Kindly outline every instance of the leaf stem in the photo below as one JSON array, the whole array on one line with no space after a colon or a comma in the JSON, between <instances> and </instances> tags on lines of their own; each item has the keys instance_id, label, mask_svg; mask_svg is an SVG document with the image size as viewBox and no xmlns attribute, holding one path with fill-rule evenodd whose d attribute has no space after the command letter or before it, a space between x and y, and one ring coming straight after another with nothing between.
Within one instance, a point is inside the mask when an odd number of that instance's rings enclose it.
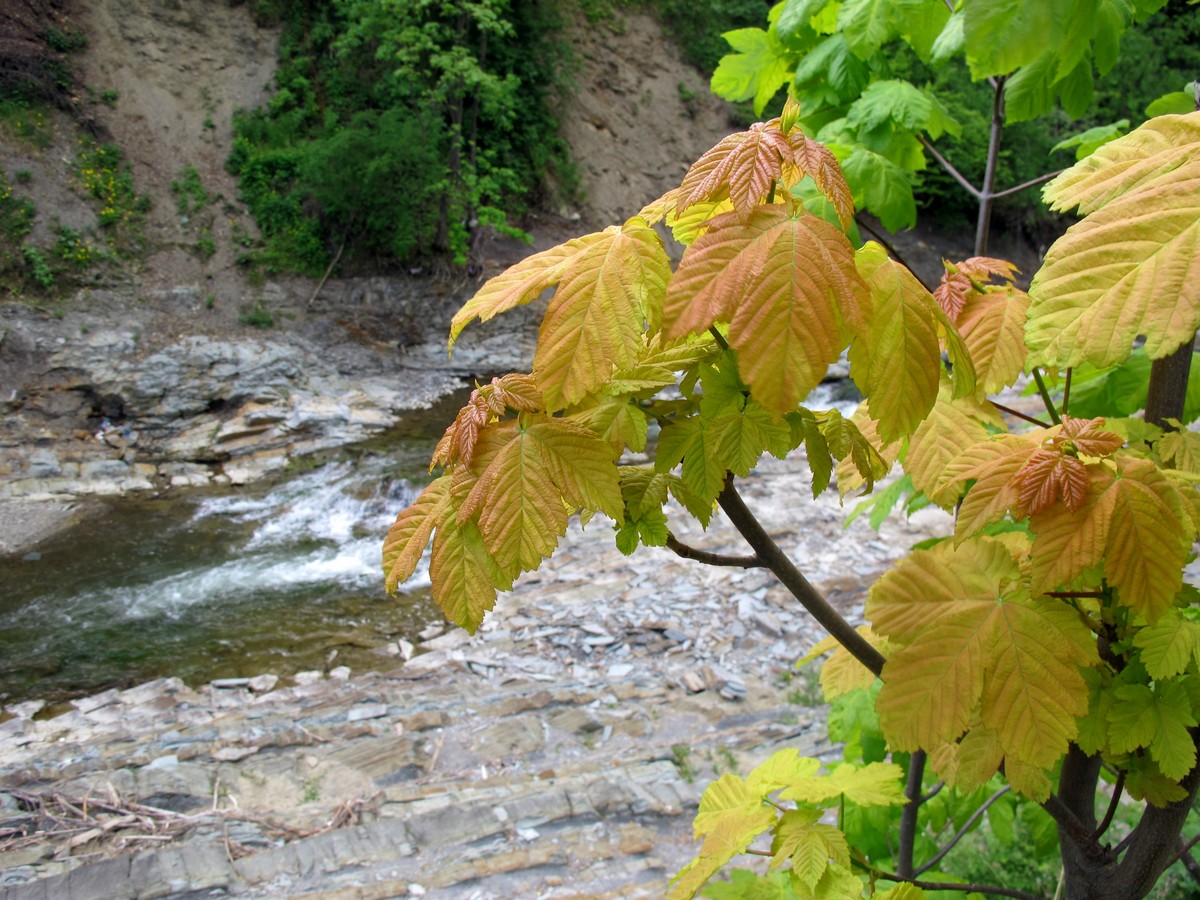
<instances>
[{"instance_id":1,"label":"leaf stem","mask_svg":"<svg viewBox=\"0 0 1200 900\"><path fill-rule=\"evenodd\" d=\"M1050 427L1050 425L1034 417L1030 416L1012 408L991 401L993 406L1000 412L1042 427Z\"/></svg>"},{"instance_id":2,"label":"leaf stem","mask_svg":"<svg viewBox=\"0 0 1200 900\"><path fill-rule=\"evenodd\" d=\"M718 498L718 504L764 564L831 635L870 671L878 676L881 672L885 661L883 655L855 630L810 583L774 541L747 507L735 488L731 474Z\"/></svg>"},{"instance_id":3,"label":"leaf stem","mask_svg":"<svg viewBox=\"0 0 1200 900\"><path fill-rule=\"evenodd\" d=\"M1053 402L1039 367L1034 367L1032 373L1043 401L1050 416L1054 424L1061 424L1061 417Z\"/></svg>"},{"instance_id":4,"label":"leaf stem","mask_svg":"<svg viewBox=\"0 0 1200 900\"><path fill-rule=\"evenodd\" d=\"M721 567L756 568L762 568L766 565L756 555L742 556L725 555L692 547L679 541L672 533L668 532L666 547L682 558L696 561L707 565Z\"/></svg>"},{"instance_id":5,"label":"leaf stem","mask_svg":"<svg viewBox=\"0 0 1200 900\"><path fill-rule=\"evenodd\" d=\"M1072 380L1073 368L1068 368L1066 372L1062 405L1062 414L1067 416Z\"/></svg>"},{"instance_id":6,"label":"leaf stem","mask_svg":"<svg viewBox=\"0 0 1200 900\"><path fill-rule=\"evenodd\" d=\"M971 816L945 846L940 849L937 854L920 867L916 869L914 874L919 876L933 867L967 834L970 829L982 816L990 806L1011 790L1011 785L1006 785L998 790L985 801L981 806L977 808Z\"/></svg>"},{"instance_id":7,"label":"leaf stem","mask_svg":"<svg viewBox=\"0 0 1200 900\"><path fill-rule=\"evenodd\" d=\"M1104 591L1065 591L1059 592L1055 591L1053 592L1046 592L1046 596L1054 597L1058 599L1081 598L1098 598L1102 599L1108 596Z\"/></svg>"},{"instance_id":8,"label":"leaf stem","mask_svg":"<svg viewBox=\"0 0 1200 900\"><path fill-rule=\"evenodd\" d=\"M710 325L708 329L709 332L723 351L729 350L730 347L725 337L716 329L715 325Z\"/></svg>"}]
</instances>

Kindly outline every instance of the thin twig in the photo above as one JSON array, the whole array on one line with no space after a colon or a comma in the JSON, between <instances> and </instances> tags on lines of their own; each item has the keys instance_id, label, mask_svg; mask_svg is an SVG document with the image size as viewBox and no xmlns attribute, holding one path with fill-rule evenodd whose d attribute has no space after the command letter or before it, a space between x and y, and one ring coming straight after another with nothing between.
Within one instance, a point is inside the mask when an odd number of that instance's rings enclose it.
<instances>
[{"instance_id":1,"label":"thin twig","mask_svg":"<svg viewBox=\"0 0 1200 900\"><path fill-rule=\"evenodd\" d=\"M1011 408L991 401L993 406L1000 412L1045 428L1051 427L1050 424Z\"/></svg>"},{"instance_id":2,"label":"thin twig","mask_svg":"<svg viewBox=\"0 0 1200 900\"><path fill-rule=\"evenodd\" d=\"M1093 834L1093 838L1097 840L1105 833L1111 824L1121 797L1125 781L1126 774L1124 771L1120 771L1116 782L1114 786L1112 797L1104 818Z\"/></svg>"},{"instance_id":3,"label":"thin twig","mask_svg":"<svg viewBox=\"0 0 1200 900\"><path fill-rule=\"evenodd\" d=\"M1053 591L1051 592L1046 592L1046 596L1062 599L1075 598L1102 598L1106 597L1106 593L1102 591Z\"/></svg>"},{"instance_id":4,"label":"thin twig","mask_svg":"<svg viewBox=\"0 0 1200 900\"><path fill-rule=\"evenodd\" d=\"M937 854L921 866L915 870L914 875L919 876L939 863L952 848L967 834L970 829L982 816L990 806L1011 790L1011 786L1006 785L994 793L979 807L975 811L948 843L939 850Z\"/></svg>"},{"instance_id":5,"label":"thin twig","mask_svg":"<svg viewBox=\"0 0 1200 900\"><path fill-rule=\"evenodd\" d=\"M1050 180L1062 173L1066 169L1060 169L1053 172L1046 173L1042 175L1018 185L996 192L991 195L992 199L996 199L1014 194L1025 189Z\"/></svg>"},{"instance_id":6,"label":"thin twig","mask_svg":"<svg viewBox=\"0 0 1200 900\"><path fill-rule=\"evenodd\" d=\"M913 879L903 879L896 874L868 866L864 866L876 879L909 883L921 889L935 891L946 890L964 892L976 892L990 895L1017 898L1017 900L1043 900L1036 895L1024 891L997 886L988 885L922 881Z\"/></svg>"},{"instance_id":7,"label":"thin twig","mask_svg":"<svg viewBox=\"0 0 1200 900\"><path fill-rule=\"evenodd\" d=\"M966 190L977 200L982 200L982 192L960 173L945 157L940 154L929 140L922 135L917 135L918 139L922 144L934 157L945 170Z\"/></svg>"},{"instance_id":8,"label":"thin twig","mask_svg":"<svg viewBox=\"0 0 1200 900\"><path fill-rule=\"evenodd\" d=\"M682 558L699 562L708 565L722 567L753 568L762 568L766 566L757 555L737 556L720 554L692 547L679 541L672 533L668 532L666 547Z\"/></svg>"},{"instance_id":9,"label":"thin twig","mask_svg":"<svg viewBox=\"0 0 1200 900\"><path fill-rule=\"evenodd\" d=\"M929 791L922 795L921 801L923 803L928 801L937 795L945 786L945 781L939 781L931 787Z\"/></svg>"},{"instance_id":10,"label":"thin twig","mask_svg":"<svg viewBox=\"0 0 1200 900\"><path fill-rule=\"evenodd\" d=\"M1190 851L1192 846L1199 837L1190 842L1184 843L1182 836L1178 839L1179 849L1177 859L1181 862L1192 877L1195 882L1200 883L1200 864L1191 855Z\"/></svg>"},{"instance_id":11,"label":"thin twig","mask_svg":"<svg viewBox=\"0 0 1200 900\"><path fill-rule=\"evenodd\" d=\"M1062 413L1064 416L1068 414L1068 407L1072 382L1073 368L1068 367L1066 371L1062 404Z\"/></svg>"}]
</instances>

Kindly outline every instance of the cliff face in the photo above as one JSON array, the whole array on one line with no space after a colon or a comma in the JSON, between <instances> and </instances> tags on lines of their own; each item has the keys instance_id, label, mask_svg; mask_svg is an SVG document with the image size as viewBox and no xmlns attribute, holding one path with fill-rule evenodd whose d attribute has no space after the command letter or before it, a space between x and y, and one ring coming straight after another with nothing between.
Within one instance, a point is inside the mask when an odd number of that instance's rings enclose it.
<instances>
[{"instance_id":1,"label":"cliff face","mask_svg":"<svg viewBox=\"0 0 1200 900\"><path fill-rule=\"evenodd\" d=\"M528 368L539 310L529 307L468 331L448 361L445 340L449 318L482 281L529 253L623 219L678 183L690 163L729 130L724 105L708 95L702 74L679 62L657 23L641 14L569 26L576 90L561 101L562 134L571 144L583 197L581 206L540 212L523 224L534 236L533 248L501 237L488 244L479 280L463 273L331 280L320 287L300 277L251 282L235 262L242 238L256 232L223 165L231 149L231 113L265 102L272 84L278 35L255 25L245 5L186 0L14 0L0 15L4 38L18 49L73 68L79 87L45 116L32 140L0 124L0 165L14 193L36 203L37 215L28 241L51 253L63 227L101 243L112 233L98 224L103 211L84 179L79 139L113 143L122 149L143 211L135 249L82 271L83 288L59 291L49 309L25 301L0 305L0 498L63 497L255 478L297 455L364 439L475 376ZM44 37L50 27L75 38L75 51L49 55ZM178 186L190 178L204 199L181 205ZM106 420L118 433L102 439Z\"/></svg>"}]
</instances>

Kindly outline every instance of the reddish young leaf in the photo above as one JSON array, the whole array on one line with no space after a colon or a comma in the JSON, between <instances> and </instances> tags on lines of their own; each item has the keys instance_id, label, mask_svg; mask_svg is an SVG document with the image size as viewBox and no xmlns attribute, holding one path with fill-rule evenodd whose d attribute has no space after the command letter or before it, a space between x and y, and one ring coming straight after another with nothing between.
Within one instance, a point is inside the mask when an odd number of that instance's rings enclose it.
<instances>
[{"instance_id":1,"label":"reddish young leaf","mask_svg":"<svg viewBox=\"0 0 1200 900\"><path fill-rule=\"evenodd\" d=\"M969 300L974 296L984 292L985 287L994 276L1011 283L1013 275L1019 271L1015 265L1004 260L985 257L973 257L956 264L943 259L945 271L937 288L933 291L933 295L953 322L957 323L958 318Z\"/></svg>"},{"instance_id":2,"label":"reddish young leaf","mask_svg":"<svg viewBox=\"0 0 1200 900\"><path fill-rule=\"evenodd\" d=\"M669 287L663 310L663 327L668 339L702 331L719 322L730 322L729 343L737 352L742 375L757 401L778 417L789 411L823 379L826 371L848 341L847 317L860 317L868 293L854 268L853 250L842 231L808 213L794 218L780 206L756 208L743 225L733 213L712 220L710 230L689 247Z\"/></svg>"},{"instance_id":3,"label":"reddish young leaf","mask_svg":"<svg viewBox=\"0 0 1200 900\"><path fill-rule=\"evenodd\" d=\"M1014 518L1023 518L1043 510L1061 499L1070 511L1078 510L1087 496L1089 481L1087 469L1079 460L1056 449L1044 448L1034 452L1019 471L1014 475L1011 483L1018 490L1018 500L1013 509Z\"/></svg>"}]
</instances>

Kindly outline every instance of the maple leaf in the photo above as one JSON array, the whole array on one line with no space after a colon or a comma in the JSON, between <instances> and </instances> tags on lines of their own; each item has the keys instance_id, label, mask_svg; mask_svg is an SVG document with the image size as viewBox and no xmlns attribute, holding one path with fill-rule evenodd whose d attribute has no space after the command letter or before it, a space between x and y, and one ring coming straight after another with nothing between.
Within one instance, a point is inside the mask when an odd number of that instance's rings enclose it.
<instances>
[{"instance_id":1,"label":"maple leaf","mask_svg":"<svg viewBox=\"0 0 1200 900\"><path fill-rule=\"evenodd\" d=\"M737 353L742 375L757 401L778 417L791 410L822 380L830 364L836 359L848 338L846 321L860 322L867 292L854 268L853 250L842 231L808 213L793 219L782 206L756 208L742 225L732 213L711 221L709 230L687 250L669 287L663 311L663 327L668 339L704 331L717 322L730 322L728 341Z\"/></svg>"},{"instance_id":2,"label":"maple leaf","mask_svg":"<svg viewBox=\"0 0 1200 900\"><path fill-rule=\"evenodd\" d=\"M1088 467L1077 459L1053 448L1044 448L1033 452L1019 471L1013 476L1011 484L1018 489L1018 498L1013 510L1015 518L1023 518L1043 510L1060 500L1073 512L1078 510L1087 496L1090 482Z\"/></svg>"},{"instance_id":3,"label":"maple leaf","mask_svg":"<svg viewBox=\"0 0 1200 900\"><path fill-rule=\"evenodd\" d=\"M820 760L802 756L793 748L786 748L775 753L751 772L747 780L748 789L763 796L781 789L782 798L820 806L836 805L843 798L863 806L885 806L905 803L902 786L903 770L893 763L870 763L861 767L842 762L826 774L820 774Z\"/></svg>"},{"instance_id":4,"label":"maple leaf","mask_svg":"<svg viewBox=\"0 0 1200 900\"><path fill-rule=\"evenodd\" d=\"M706 503L714 501L724 487L727 469L717 457L712 435L708 433L705 422L696 416L666 423L659 435L655 465L658 472L667 472L682 462L682 480L690 491Z\"/></svg>"},{"instance_id":5,"label":"maple leaf","mask_svg":"<svg viewBox=\"0 0 1200 900\"><path fill-rule=\"evenodd\" d=\"M1200 323L1200 257L1194 251L1200 236L1200 112L1185 116L1162 116L1104 147L1048 185L1045 192L1059 210L1079 205L1089 214L1052 245L1029 290L1032 298L1026 338L1032 365L1071 367L1086 361L1101 367L1123 362L1129 355L1134 338L1143 334L1145 350L1152 360L1166 356L1190 338Z\"/></svg>"},{"instance_id":6,"label":"maple leaf","mask_svg":"<svg viewBox=\"0 0 1200 900\"><path fill-rule=\"evenodd\" d=\"M844 834L836 827L818 822L820 810L789 810L782 815L775 829L771 849L774 855L769 868L777 868L790 860L792 873L812 892L828 867L831 860L845 867L850 866L850 852Z\"/></svg>"},{"instance_id":7,"label":"maple leaf","mask_svg":"<svg viewBox=\"0 0 1200 900\"><path fill-rule=\"evenodd\" d=\"M1140 657L1151 679L1156 681L1172 677L1185 671L1193 660L1200 666L1200 626L1173 611L1163 615L1154 625L1141 628L1134 637L1134 646L1141 650Z\"/></svg>"},{"instance_id":8,"label":"maple leaf","mask_svg":"<svg viewBox=\"0 0 1200 900\"><path fill-rule=\"evenodd\" d=\"M849 420L862 437L863 441L871 446L880 461L880 465L876 473L871 473L872 479L884 477L892 468L903 448L902 442L885 443L878 436L877 423L870 417L866 404L859 404ZM840 461L836 468L839 496L844 499L846 495L860 488L865 488L869 476L860 471L851 458L847 457Z\"/></svg>"},{"instance_id":9,"label":"maple leaf","mask_svg":"<svg viewBox=\"0 0 1200 900\"><path fill-rule=\"evenodd\" d=\"M572 413L566 420L576 422L608 443L614 455L619 455L627 447L636 453L645 450L648 436L648 417L635 401L628 398L604 396L599 398L590 406Z\"/></svg>"},{"instance_id":10,"label":"maple leaf","mask_svg":"<svg viewBox=\"0 0 1200 900\"><path fill-rule=\"evenodd\" d=\"M1004 260L985 257L973 257L955 264L943 259L944 270L939 285L933 292L933 296L955 324L969 301L986 291L988 283L995 277L1010 284L1014 274L1019 271L1015 265Z\"/></svg>"},{"instance_id":11,"label":"maple leaf","mask_svg":"<svg viewBox=\"0 0 1200 900\"><path fill-rule=\"evenodd\" d=\"M657 322L668 279L671 275L668 259L656 231L635 218L620 229L605 232L607 239L591 245L576 256L564 274L543 318L535 351L533 373L545 399L547 409L554 411L576 402L604 385L615 370L636 365L643 349L646 321Z\"/></svg>"},{"instance_id":12,"label":"maple leaf","mask_svg":"<svg viewBox=\"0 0 1200 900\"><path fill-rule=\"evenodd\" d=\"M983 786L995 775L1004 759L1004 750L995 732L980 723L975 721L959 741L940 744L929 756L930 762L938 776L961 791L970 791Z\"/></svg>"},{"instance_id":13,"label":"maple leaf","mask_svg":"<svg viewBox=\"0 0 1200 900\"><path fill-rule=\"evenodd\" d=\"M988 439L988 425L1003 430L1003 420L992 404L972 397L953 398L951 385L943 378L937 399L929 413L910 437L905 458L905 468L914 486L943 508L951 509L957 501L962 488L953 481L954 474L947 464L973 446Z\"/></svg>"},{"instance_id":14,"label":"maple leaf","mask_svg":"<svg viewBox=\"0 0 1200 900\"><path fill-rule=\"evenodd\" d=\"M834 408L813 414L833 458L849 463L857 474L866 492L871 492L875 480L884 477L891 465L859 429L854 419L846 419ZM845 494L840 481L839 473L839 491Z\"/></svg>"},{"instance_id":15,"label":"maple leaf","mask_svg":"<svg viewBox=\"0 0 1200 900\"><path fill-rule=\"evenodd\" d=\"M979 385L986 394L995 393L1012 384L1023 369L1027 352L1024 339L1025 324L1030 298L1024 291L1010 287L975 294L955 320L955 324L965 344L976 371Z\"/></svg>"},{"instance_id":16,"label":"maple leaf","mask_svg":"<svg viewBox=\"0 0 1200 900\"><path fill-rule=\"evenodd\" d=\"M729 135L704 154L690 167L679 188L675 208L677 216L683 216L693 204L729 198L736 217L744 225L782 177L786 189L808 174L835 206L844 227L853 218L853 203L849 189L834 156L825 146L796 131L786 134L779 128L779 119L763 123L756 123L747 130Z\"/></svg>"},{"instance_id":17,"label":"maple leaf","mask_svg":"<svg viewBox=\"0 0 1200 900\"><path fill-rule=\"evenodd\" d=\"M960 506L956 517L955 540L959 541L978 533L989 524L1000 520L1010 508L1018 502L1018 489L1012 481L1032 454L1038 450L1048 435L1056 433L1059 427L1049 428L1018 435L1001 435L969 448L952 459L947 467L946 488L957 483L974 482Z\"/></svg>"},{"instance_id":18,"label":"maple leaf","mask_svg":"<svg viewBox=\"0 0 1200 900\"><path fill-rule=\"evenodd\" d=\"M571 240L544 251L530 255L501 274L488 280L480 289L452 318L449 341L451 349L464 328L473 320L487 321L501 313L534 300L547 288L557 284L575 259L593 245L606 239L612 229Z\"/></svg>"},{"instance_id":19,"label":"maple leaf","mask_svg":"<svg viewBox=\"0 0 1200 900\"><path fill-rule=\"evenodd\" d=\"M1031 554L1031 587L1036 592L1049 591L1061 586L1074 586L1080 573L1102 562L1111 522L1115 494L1110 489L1113 476L1101 467L1089 467L1085 498L1073 511L1064 504L1055 504L1033 515L1029 524L1035 536Z\"/></svg>"},{"instance_id":20,"label":"maple leaf","mask_svg":"<svg viewBox=\"0 0 1200 900\"><path fill-rule=\"evenodd\" d=\"M504 415L510 409L520 412L530 412L542 409L542 397L531 375L514 373L493 379L490 384L477 387L439 441L431 460L431 468L435 465L450 466L460 459L469 465L481 429Z\"/></svg>"},{"instance_id":21,"label":"maple leaf","mask_svg":"<svg viewBox=\"0 0 1200 900\"><path fill-rule=\"evenodd\" d=\"M745 781L731 773L727 773L708 786L702 795L694 823L695 836L705 838L697 857L674 876L670 897L675 898L690 898L714 874L735 856L743 852L757 836L772 826L777 819L774 810L762 802L762 796L748 787Z\"/></svg>"},{"instance_id":22,"label":"maple leaf","mask_svg":"<svg viewBox=\"0 0 1200 900\"><path fill-rule=\"evenodd\" d=\"M1182 779L1196 764L1196 747L1187 729L1197 726L1186 691L1179 683L1163 681L1152 687L1136 684L1117 687L1114 692L1114 700L1108 711L1109 745L1115 753L1128 753L1143 747L1148 748L1151 757L1165 776L1176 781Z\"/></svg>"},{"instance_id":23,"label":"maple leaf","mask_svg":"<svg viewBox=\"0 0 1200 900\"><path fill-rule=\"evenodd\" d=\"M1032 602L1019 591L1009 593L1021 576L1016 562L1000 542L977 537L956 547L948 542L912 554L877 582L868 596L867 615L877 630L903 646L888 657L877 707L888 742L897 750L929 749L961 737L976 718L995 733L1006 755L1035 767L1046 768L1060 758L1076 733L1075 718L1087 711L1088 689L1079 668L1098 663L1094 637L1070 609Z\"/></svg>"},{"instance_id":24,"label":"maple leaf","mask_svg":"<svg viewBox=\"0 0 1200 900\"><path fill-rule=\"evenodd\" d=\"M1164 461L1177 469L1195 474L1200 474L1200 434L1187 430L1166 431L1157 443L1157 448Z\"/></svg>"},{"instance_id":25,"label":"maple leaf","mask_svg":"<svg viewBox=\"0 0 1200 900\"><path fill-rule=\"evenodd\" d=\"M494 606L497 590L512 590L512 580L486 549L482 535L474 522L469 521L455 527L439 527L434 538L429 567L433 598L448 619L473 634L482 621L484 614Z\"/></svg>"},{"instance_id":26,"label":"maple leaf","mask_svg":"<svg viewBox=\"0 0 1200 900\"><path fill-rule=\"evenodd\" d=\"M876 421L880 438L889 443L911 433L930 411L937 396L941 369L939 338L932 297L909 270L891 260L884 247L869 241L855 255L856 267L870 289L872 300L871 327L857 336L850 350L851 375L866 397L871 417Z\"/></svg>"},{"instance_id":27,"label":"maple leaf","mask_svg":"<svg viewBox=\"0 0 1200 900\"><path fill-rule=\"evenodd\" d=\"M832 650L832 655L821 667L819 678L825 700L830 701L858 689L868 688L875 682L876 676L860 662L834 637L829 636L816 644L795 664L797 668ZM858 633L886 657L891 651L891 643L885 638L875 633L869 624L856 627Z\"/></svg>"},{"instance_id":28,"label":"maple leaf","mask_svg":"<svg viewBox=\"0 0 1200 900\"><path fill-rule=\"evenodd\" d=\"M394 593L399 585L412 576L436 527L444 520L448 509L450 476L444 475L429 484L412 504L400 513L386 536L383 548L383 566L386 578L386 588L389 593Z\"/></svg>"},{"instance_id":29,"label":"maple leaf","mask_svg":"<svg viewBox=\"0 0 1200 900\"><path fill-rule=\"evenodd\" d=\"M503 570L511 575L536 568L542 559L550 553L565 530L570 506L603 511L620 524L622 513L620 489L610 448L595 434L567 420L546 418L518 427L512 437L495 454L480 475L457 513L460 525L475 516L488 550Z\"/></svg>"},{"instance_id":30,"label":"maple leaf","mask_svg":"<svg viewBox=\"0 0 1200 900\"><path fill-rule=\"evenodd\" d=\"M1192 545L1194 530L1185 528L1181 518L1183 511L1176 491L1154 464L1146 460L1131 459L1123 462L1120 473L1109 489L1114 495L1105 555L1105 574L1110 583L1118 588L1121 603L1139 611L1151 625L1171 607L1182 582L1181 571Z\"/></svg>"}]
</instances>

